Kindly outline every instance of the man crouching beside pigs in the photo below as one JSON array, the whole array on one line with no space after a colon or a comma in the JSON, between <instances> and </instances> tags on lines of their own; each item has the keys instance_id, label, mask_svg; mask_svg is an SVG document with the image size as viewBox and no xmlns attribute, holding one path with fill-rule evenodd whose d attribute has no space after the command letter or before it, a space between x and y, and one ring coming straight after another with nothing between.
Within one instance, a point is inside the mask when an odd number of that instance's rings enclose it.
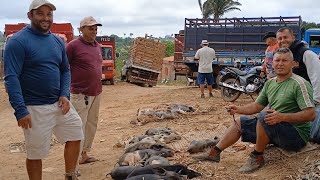
<instances>
[{"instance_id":1,"label":"man crouching beside pigs","mask_svg":"<svg viewBox=\"0 0 320 180\"><path fill-rule=\"evenodd\" d=\"M308 121L313 121L315 117L315 113L312 88L309 82L308 82L301 77L292 73L292 69L294 65L293 56L292 52L287 48L280 48L275 52L272 65L277 75L276 77L268 80L256 101L250 104L243 106L238 106L232 105L226 108L232 116L236 113L248 115L259 113L256 117L252 118L243 116L232 124L218 144L205 153L194 157L200 160L207 160L216 162L220 162L220 153L225 149L235 143L241 137L244 142L256 143L254 150L250 155L246 163L240 168L240 172L248 173L256 170L264 165L264 161L263 152L268 144L273 144L286 150L297 151L305 146L309 139L311 123ZM262 111L268 104L270 109L266 111Z\"/></svg>"}]
</instances>

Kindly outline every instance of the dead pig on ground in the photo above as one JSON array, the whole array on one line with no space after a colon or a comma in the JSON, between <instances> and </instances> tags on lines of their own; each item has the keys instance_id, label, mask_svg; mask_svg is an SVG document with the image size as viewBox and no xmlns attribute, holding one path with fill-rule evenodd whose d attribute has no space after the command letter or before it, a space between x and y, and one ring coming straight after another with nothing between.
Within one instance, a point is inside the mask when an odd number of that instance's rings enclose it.
<instances>
[{"instance_id":1,"label":"dead pig on ground","mask_svg":"<svg viewBox=\"0 0 320 180\"><path fill-rule=\"evenodd\" d=\"M153 169L156 168L161 168L167 171L170 171L178 173L180 175L185 176L189 179L190 179L201 176L201 173L200 173L188 168L189 167L179 164L175 164L173 165L151 165L143 167L139 166L124 166L116 167L108 174L106 175L111 175L112 178L116 180L122 180L128 177L129 175L133 177L135 176L148 174L152 174L154 173Z\"/></svg>"},{"instance_id":2,"label":"dead pig on ground","mask_svg":"<svg viewBox=\"0 0 320 180\"><path fill-rule=\"evenodd\" d=\"M212 147L216 145L219 141L219 138L215 136L213 139L208 139L196 141L197 140L193 140L190 144L187 150L190 154L201 152L202 152L206 149L210 147Z\"/></svg>"},{"instance_id":3,"label":"dead pig on ground","mask_svg":"<svg viewBox=\"0 0 320 180\"><path fill-rule=\"evenodd\" d=\"M159 121L165 119L173 119L177 118L179 114L184 114L188 113L193 112L195 111L193 107L191 106L186 105L182 104L161 104L156 107L143 109L138 109L137 114L137 120L135 121L131 121L132 124L142 125L146 124L150 122Z\"/></svg>"},{"instance_id":4,"label":"dead pig on ground","mask_svg":"<svg viewBox=\"0 0 320 180\"><path fill-rule=\"evenodd\" d=\"M119 159L118 164L121 166L128 166L135 165L139 164L144 165L144 162L148 160L149 158L153 156L171 157L175 154L169 149L163 148L158 151L158 150L149 149L139 150L132 152L126 153Z\"/></svg>"}]
</instances>

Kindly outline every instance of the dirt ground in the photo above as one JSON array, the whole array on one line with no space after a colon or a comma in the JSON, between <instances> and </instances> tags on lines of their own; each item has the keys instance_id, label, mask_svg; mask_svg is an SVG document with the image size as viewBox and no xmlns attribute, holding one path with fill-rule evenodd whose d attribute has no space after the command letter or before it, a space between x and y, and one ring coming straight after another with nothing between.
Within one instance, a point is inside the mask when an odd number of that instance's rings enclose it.
<instances>
[{"instance_id":1,"label":"dirt ground","mask_svg":"<svg viewBox=\"0 0 320 180\"><path fill-rule=\"evenodd\" d=\"M222 107L227 104L220 98L220 91L214 89L214 98L210 98L200 99L199 89L195 87L180 85L159 85L152 88L148 88L122 82L120 82L115 85L108 85L103 87L103 97L101 103L98 128L91 153L101 160L91 164L80 165L81 180L91 180L112 179L105 175L111 171L119 158L124 152L123 148L114 147L115 144L134 135L138 135L143 134L148 128L165 127L169 127L177 131L183 135L192 132L196 133L207 132L213 132L222 127L228 127L232 122L232 118ZM203 177L197 179L300 179L298 175L303 175L309 173L308 167L313 166L314 161L319 159L320 154L318 150L307 152L300 155L289 158L276 151L272 151L267 160L265 167L251 174L239 174L238 170L246 160L248 155L252 149L253 145L238 142L236 146L229 148L222 153L220 163L212 163L206 162L198 164L192 164L190 167L203 173ZM17 125L13 112L4 89L3 81L0 81L0 146L0 180L23 180L27 179L27 174L25 166L25 153L18 153L11 152L9 146L13 143L22 143L24 139L22 131ZM142 126L130 124L130 122L136 118L136 113L139 108L153 107L163 103L180 103L202 108L202 113L187 115L177 119L158 122L152 122ZM63 151L63 146L59 144L54 143L50 150L50 154L48 158L43 161L43 179L48 180L54 180L63 179L64 168ZM180 152L176 152L174 157L169 159L174 163L188 164L194 162L185 150L180 148ZM248 97L243 95L237 100L236 104L245 104L253 101ZM220 132L217 132L218 136L222 136Z\"/></svg>"}]
</instances>

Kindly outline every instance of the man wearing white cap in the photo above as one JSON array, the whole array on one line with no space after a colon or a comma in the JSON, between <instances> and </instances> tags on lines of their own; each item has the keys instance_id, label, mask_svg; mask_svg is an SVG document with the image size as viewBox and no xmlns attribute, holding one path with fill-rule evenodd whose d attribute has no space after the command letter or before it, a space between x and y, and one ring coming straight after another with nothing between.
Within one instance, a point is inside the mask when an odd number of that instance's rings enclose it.
<instances>
[{"instance_id":1,"label":"man wearing white cap","mask_svg":"<svg viewBox=\"0 0 320 180\"><path fill-rule=\"evenodd\" d=\"M91 163L99 160L87 154L91 149L96 132L99 114L100 101L102 89L101 77L102 73L102 54L100 46L96 40L97 30L97 26L103 26L95 20L91 15L82 19L80 23L80 28L81 36L69 43L67 47L67 54L70 65L71 73L71 101L81 118L83 123L84 140L82 141L80 146L81 155L80 164Z\"/></svg>"},{"instance_id":2,"label":"man wearing white cap","mask_svg":"<svg viewBox=\"0 0 320 180\"><path fill-rule=\"evenodd\" d=\"M45 0L34 0L29 7L28 17L31 23L13 36L8 42L6 46L4 55L5 67L5 83L9 97L10 102L15 111L15 115L18 122L18 126L23 128L25 138L27 154L26 165L28 173L29 179L34 180L38 180L42 179L42 159L48 156L51 142L52 132L56 136L59 142L65 145L64 158L65 156L65 179L76 179L75 172L80 146L80 142L83 138L82 125L81 119L69 101L70 93L70 71L65 48L64 43L61 39L50 32L50 28L53 22L53 11L57 9L53 4Z\"/></svg>"},{"instance_id":3,"label":"man wearing white cap","mask_svg":"<svg viewBox=\"0 0 320 180\"><path fill-rule=\"evenodd\" d=\"M198 71L198 83L200 84L201 98L205 98L204 91L205 83L205 79L207 82L207 86L209 93L209 97L213 97L212 90L212 86L214 82L214 78L212 72L213 72L212 63L213 59L215 59L215 53L214 49L213 49L208 46L209 44L207 40L202 40L202 48L197 51L194 59L197 60L199 60Z\"/></svg>"}]
</instances>

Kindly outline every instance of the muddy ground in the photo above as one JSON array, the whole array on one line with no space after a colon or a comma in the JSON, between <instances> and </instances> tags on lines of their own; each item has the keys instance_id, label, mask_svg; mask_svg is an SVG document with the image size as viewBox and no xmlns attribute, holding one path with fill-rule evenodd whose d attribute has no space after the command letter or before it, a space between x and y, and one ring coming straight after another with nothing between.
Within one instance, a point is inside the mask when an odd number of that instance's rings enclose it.
<instances>
[{"instance_id":1,"label":"muddy ground","mask_svg":"<svg viewBox=\"0 0 320 180\"><path fill-rule=\"evenodd\" d=\"M120 82L115 85L108 85L103 87L103 97L101 103L98 128L91 153L101 160L91 164L80 165L80 168L83 180L95 180L112 179L105 176L114 166L119 158L123 153L123 148L115 147L114 145L132 136L142 134L149 128L162 127L169 127L179 132L183 137L180 144L176 141L175 146L178 151L173 158L169 159L174 163L179 163L188 164L193 162L192 158L185 151L186 146L193 137L198 139L205 136L214 135L221 136L221 131L224 131L232 122L232 118L222 107L227 104L221 99L219 90L214 90L214 98L210 98L200 99L199 88L182 85L159 85L152 88L148 88L122 82ZM285 156L275 149L269 151L266 158L267 161L266 166L252 174L239 174L238 169L245 162L248 155L254 146L250 144L238 142L234 147L229 148L222 153L220 163L208 163L208 162L192 164L190 167L203 173L203 177L197 179L301 179L301 175L307 175L316 177L316 173L320 172L320 164L318 160L320 156L319 150L310 151L290 158ZM3 85L3 81L0 81L0 153L0 180L23 180L27 179L27 174L25 166L25 153L21 152L15 152L15 148L9 146L22 144L24 140L22 130L18 127L6 94ZM197 113L180 116L177 119L158 122L152 122L142 126L130 124L130 121L135 120L137 111L140 108L153 107L163 103L179 103L191 105L201 110ZM43 161L43 179L54 180L63 179L64 168L63 151L63 146L53 142L49 157ZM243 95L237 100L236 104L244 104L252 102L251 98Z\"/></svg>"}]
</instances>

